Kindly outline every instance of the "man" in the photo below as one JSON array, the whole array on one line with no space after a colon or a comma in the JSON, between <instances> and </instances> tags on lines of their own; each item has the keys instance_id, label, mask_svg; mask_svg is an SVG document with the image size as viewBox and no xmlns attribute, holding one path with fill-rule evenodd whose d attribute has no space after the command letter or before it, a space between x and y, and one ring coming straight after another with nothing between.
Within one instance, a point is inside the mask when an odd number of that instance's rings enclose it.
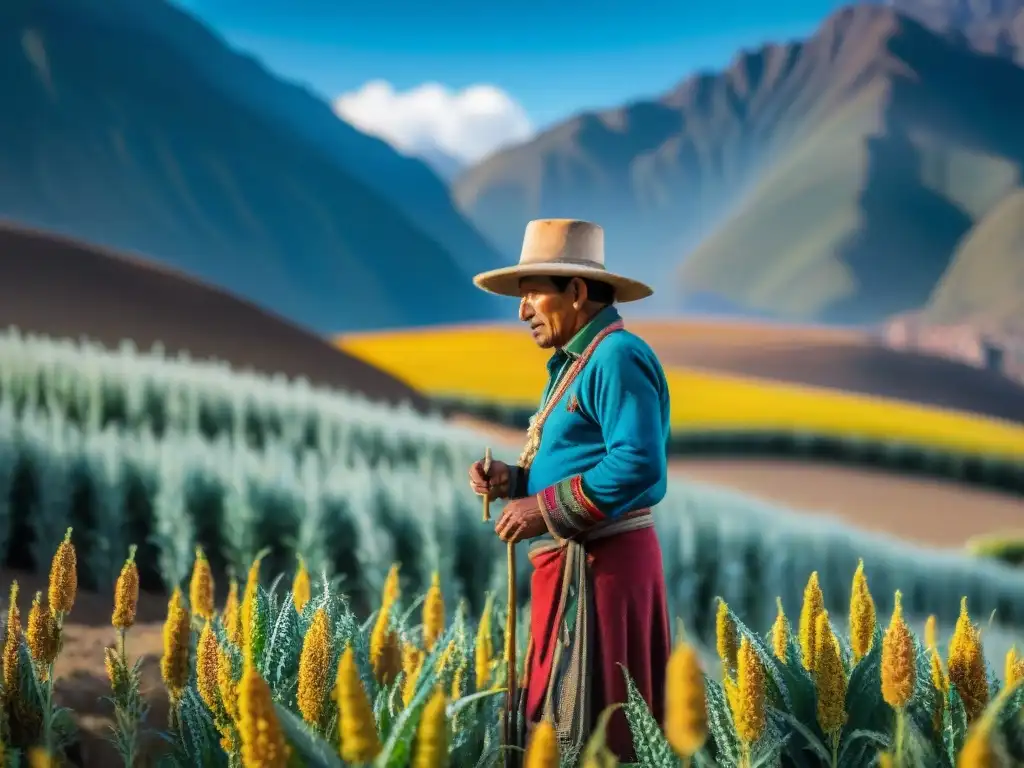
<instances>
[{"instance_id":1,"label":"man","mask_svg":"<svg viewBox=\"0 0 1024 768\"><path fill-rule=\"evenodd\" d=\"M663 369L647 343L625 330L614 303L642 299L653 293L648 286L605 270L603 230L593 223L573 220L539 220L528 223L519 265L478 274L473 282L486 291L520 298L519 316L540 348L554 350L547 366L549 379L538 414L532 420L525 451L515 465L492 460L488 474L480 461L470 467L470 485L477 494L509 499L495 530L506 543L535 539L529 551L532 564L530 642L522 687L526 721L532 724L548 718L555 726L565 752L581 749L602 708L626 700L625 667L660 723L663 708L665 668L671 648L661 553L650 509L663 499L666 490L669 393ZM635 762L632 739L621 708L609 723L608 746L624 762Z\"/></svg>"}]
</instances>

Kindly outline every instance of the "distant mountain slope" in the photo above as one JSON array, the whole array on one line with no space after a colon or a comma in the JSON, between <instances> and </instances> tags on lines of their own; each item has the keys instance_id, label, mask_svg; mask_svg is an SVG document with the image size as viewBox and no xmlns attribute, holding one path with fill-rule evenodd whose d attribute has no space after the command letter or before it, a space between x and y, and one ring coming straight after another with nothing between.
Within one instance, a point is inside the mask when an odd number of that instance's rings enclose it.
<instances>
[{"instance_id":1,"label":"distant mountain slope","mask_svg":"<svg viewBox=\"0 0 1024 768\"><path fill-rule=\"evenodd\" d=\"M240 294L319 331L350 330L492 317L496 303L470 285L471 250L482 268L499 262L499 257L454 210L442 183L420 162L399 156L382 142L360 134L333 116L328 106L297 88L280 83L253 63L232 53L195 21L159 0L42 0L8 6L0 15L0 97L0 216L99 243L143 253ZM421 221L430 220L444 231L426 232Z\"/></svg>"},{"instance_id":2,"label":"distant mountain slope","mask_svg":"<svg viewBox=\"0 0 1024 768\"><path fill-rule=\"evenodd\" d=\"M1024 64L1024 0L883 0L884 4L918 20L934 30L948 36L953 40L965 43L983 52L1011 58L1019 64Z\"/></svg>"},{"instance_id":3,"label":"distant mountain slope","mask_svg":"<svg viewBox=\"0 0 1024 768\"><path fill-rule=\"evenodd\" d=\"M949 269L937 286L924 312L924 319L931 322L948 324L972 322L985 329L1024 328L1024 188L1018 188L990 211L962 242Z\"/></svg>"},{"instance_id":4,"label":"distant mountain slope","mask_svg":"<svg viewBox=\"0 0 1024 768\"><path fill-rule=\"evenodd\" d=\"M406 401L423 410L428 406L422 396L386 373L340 351L326 341L229 294L167 269L153 266L145 261L104 251L42 233L0 225L0 329L13 325L25 331L70 338L87 337L114 348L126 337L143 350L160 341L169 352L187 350L194 359L218 358L240 368L248 367L266 374L282 373L292 377L303 376L313 383L362 393L374 399L396 403Z\"/></svg>"},{"instance_id":5,"label":"distant mountain slope","mask_svg":"<svg viewBox=\"0 0 1024 768\"><path fill-rule=\"evenodd\" d=\"M274 123L284 126L319 147L345 170L395 204L425 232L447 248L464 269L474 272L500 260L493 249L456 209L447 187L427 163L395 151L386 142L364 134L338 118L330 106L303 86L280 79L251 56L235 51L199 20L163 0L60 0L59 7L80 8L91 16L127 33L142 31L153 34L179 54L187 57L226 98L237 101Z\"/></svg>"},{"instance_id":6,"label":"distant mountain slope","mask_svg":"<svg viewBox=\"0 0 1024 768\"><path fill-rule=\"evenodd\" d=\"M610 257L659 286L662 297L654 309L704 308L717 302L745 312L789 319L854 323L875 321L926 302L965 233L1019 183L1024 156L1024 100L1010 96L1024 92L1024 71L1001 59L983 56L945 39L886 7L856 6L836 11L808 41L741 53L724 73L696 75L657 101L635 103L617 110L581 115L482 163L457 179L455 190L460 205L497 244L508 247L517 233L515 223L537 215L570 215L596 219L605 224Z\"/></svg>"}]
</instances>

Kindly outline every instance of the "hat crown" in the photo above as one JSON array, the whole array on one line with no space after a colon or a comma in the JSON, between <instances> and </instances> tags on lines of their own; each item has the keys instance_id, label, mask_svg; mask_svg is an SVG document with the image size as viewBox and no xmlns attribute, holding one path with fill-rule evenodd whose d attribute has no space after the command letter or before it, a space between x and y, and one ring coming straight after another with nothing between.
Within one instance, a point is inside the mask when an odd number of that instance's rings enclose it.
<instances>
[{"instance_id":1,"label":"hat crown","mask_svg":"<svg viewBox=\"0 0 1024 768\"><path fill-rule=\"evenodd\" d=\"M519 264L524 265L551 264L572 264L601 269L605 268L603 228L595 223L573 219L539 219L528 222L525 232Z\"/></svg>"}]
</instances>

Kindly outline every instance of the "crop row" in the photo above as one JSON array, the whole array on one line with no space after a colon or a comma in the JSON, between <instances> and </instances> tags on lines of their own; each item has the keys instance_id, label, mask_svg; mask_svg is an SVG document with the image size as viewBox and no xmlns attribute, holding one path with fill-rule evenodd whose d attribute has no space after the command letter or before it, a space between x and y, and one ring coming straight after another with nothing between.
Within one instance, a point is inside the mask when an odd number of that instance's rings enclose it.
<instances>
[{"instance_id":1,"label":"crop row","mask_svg":"<svg viewBox=\"0 0 1024 768\"><path fill-rule=\"evenodd\" d=\"M185 577L196 544L204 546L217 573L242 572L257 552L268 546L267 568L284 572L299 552L314 570L340 580L356 605L368 605L383 583L389 563L398 559L418 589L437 571L447 594L479 610L486 590L504 582L504 556L490 528L479 521L478 501L468 489L464 468L483 451L482 438L436 419L287 381L161 355L9 335L0 340L0 556L10 565L41 569L60 530L76 527L87 586L102 587L117 573L127 542L140 542L143 586L171 588ZM772 619L768 594L795 600L801 575L817 569L837 612L845 609L840 585L862 556L886 595L901 584L908 616L936 613L947 622L959 596L966 594L976 609L1006 627L1024 627L1024 573L957 554L927 552L814 517L801 516L722 489L675 483L655 512L672 608L699 638L712 637L715 595L721 594L758 628L766 628ZM224 429L205 430L196 414L222 414ZM528 568L522 552L520 594L528 597ZM154 412L174 415L158 424ZM242 424L254 425L257 441Z\"/></svg>"}]
</instances>

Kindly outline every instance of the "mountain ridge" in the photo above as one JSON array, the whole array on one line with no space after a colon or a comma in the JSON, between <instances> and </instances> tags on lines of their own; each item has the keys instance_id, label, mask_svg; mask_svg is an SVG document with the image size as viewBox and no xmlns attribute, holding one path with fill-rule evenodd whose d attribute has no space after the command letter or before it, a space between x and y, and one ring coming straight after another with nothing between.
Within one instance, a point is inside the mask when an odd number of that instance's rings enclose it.
<instances>
[{"instance_id":1,"label":"mountain ridge","mask_svg":"<svg viewBox=\"0 0 1024 768\"><path fill-rule=\"evenodd\" d=\"M225 38L193 14L164 0L66 0L70 7L78 7L131 30L144 29L195 62L214 85L226 96L296 132L309 142L321 147L332 159L386 199L396 203L417 225L435 240L448 245L462 268L472 271L495 265L500 261L492 246L457 212L445 182L427 161L397 152L385 140L362 132L336 115L330 104L304 84L279 76L250 53L234 48Z\"/></svg>"},{"instance_id":2,"label":"mountain ridge","mask_svg":"<svg viewBox=\"0 0 1024 768\"><path fill-rule=\"evenodd\" d=\"M668 288L655 311L686 309L687 294L719 294L728 302L785 319L842 322L877 322L889 314L922 305L950 261L959 240L1003 196L1019 185L1024 152L1024 113L1017 104L995 110L993 93L1024 90L1024 72L1004 59L979 54L942 37L904 15L878 5L845 7L830 15L810 38L739 53L720 74L697 73L657 99L575 117L528 142L472 168L457 180L454 194L461 207L499 247L509 247L513 220L553 215L596 219L604 224L611 259L635 251L645 254L631 265L633 275L666 286L675 274L683 289L675 297ZM976 79L963 84L963 70Z\"/></svg>"},{"instance_id":3,"label":"mountain ridge","mask_svg":"<svg viewBox=\"0 0 1024 768\"><path fill-rule=\"evenodd\" d=\"M1020 65L1024 65L1024 0L921 0L882 0L882 4L915 19L934 31L957 43L969 46L984 53L1011 59Z\"/></svg>"}]
</instances>

